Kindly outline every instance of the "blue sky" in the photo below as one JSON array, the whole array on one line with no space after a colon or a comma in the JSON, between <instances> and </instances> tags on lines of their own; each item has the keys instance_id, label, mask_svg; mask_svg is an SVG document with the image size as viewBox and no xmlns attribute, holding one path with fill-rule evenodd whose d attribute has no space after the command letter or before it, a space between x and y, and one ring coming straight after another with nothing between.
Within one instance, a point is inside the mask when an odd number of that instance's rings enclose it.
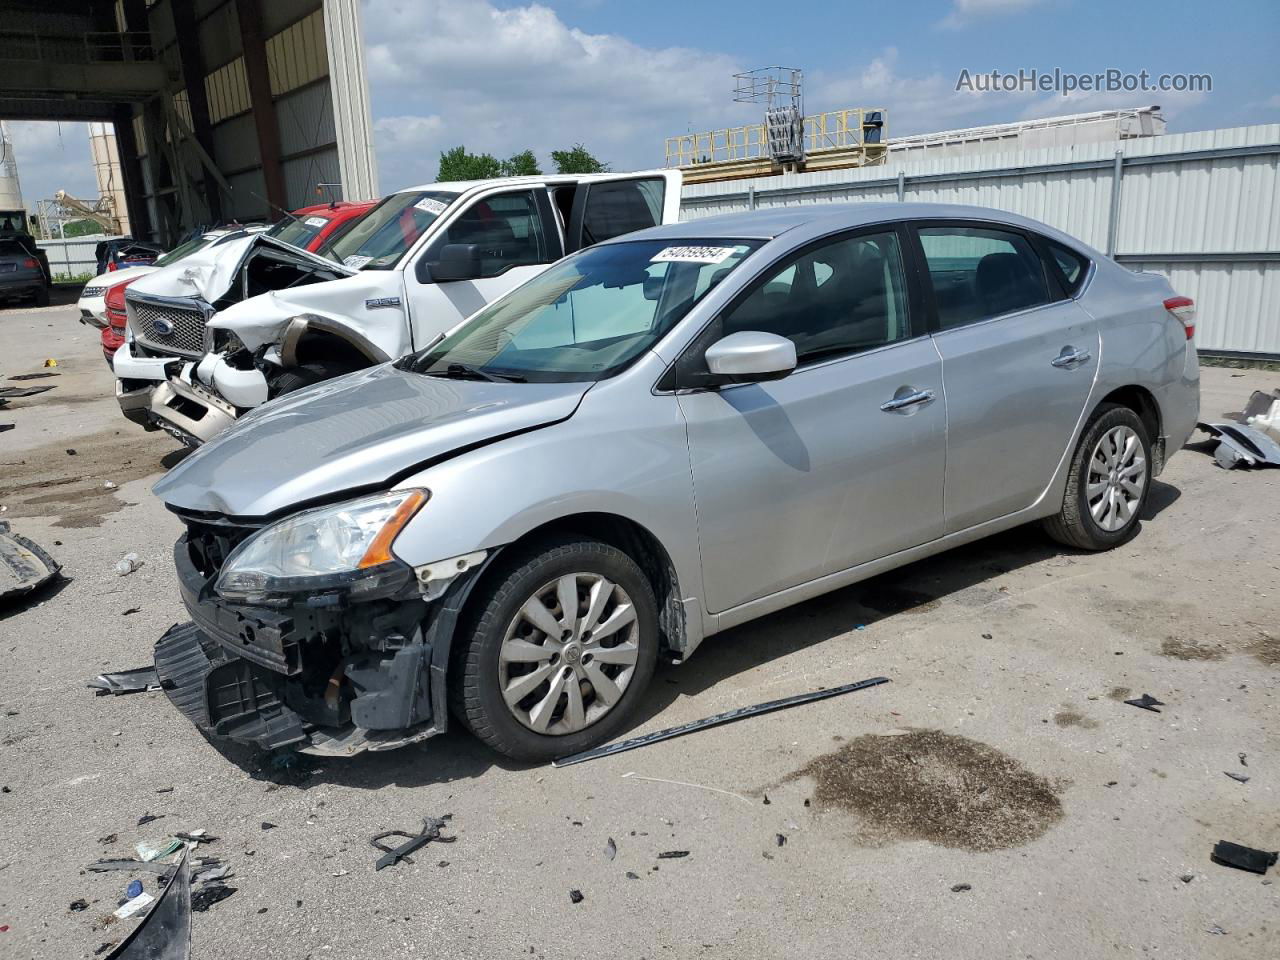
<instances>
[{"instance_id":1,"label":"blue sky","mask_svg":"<svg viewBox=\"0 0 1280 960\"><path fill-rule=\"evenodd\" d=\"M1153 0L922 0L894 3L810 2L782 5L755 0L549 0L534 4L484 0L364 0L364 29L382 190L433 179L439 152L459 143L503 156L531 147L549 168L549 151L580 141L619 169L661 165L666 136L755 121L759 109L731 102L733 72L778 63L806 70L806 108L812 112L855 106L886 107L890 136L1155 102L1163 104L1171 132L1280 121L1280 81L1273 66L1280 33L1280 4L1273 0L1221 0L1215 4ZM1214 91L1206 94L965 94L954 91L958 73L1056 67L1081 74L1105 70L1211 73ZM93 190L83 125L14 124L24 191L29 204L61 187L87 197Z\"/></svg>"}]
</instances>

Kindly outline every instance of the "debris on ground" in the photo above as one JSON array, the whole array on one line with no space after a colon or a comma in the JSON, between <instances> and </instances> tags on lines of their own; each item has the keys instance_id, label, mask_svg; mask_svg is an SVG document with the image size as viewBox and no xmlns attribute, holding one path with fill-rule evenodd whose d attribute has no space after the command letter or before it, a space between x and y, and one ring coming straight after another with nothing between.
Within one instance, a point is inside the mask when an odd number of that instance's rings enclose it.
<instances>
[{"instance_id":1,"label":"debris on ground","mask_svg":"<svg viewBox=\"0 0 1280 960\"><path fill-rule=\"evenodd\" d=\"M959 883L951 886L951 891L956 893L963 892L967 892L972 890L972 886L967 883Z\"/></svg>"},{"instance_id":2,"label":"debris on ground","mask_svg":"<svg viewBox=\"0 0 1280 960\"><path fill-rule=\"evenodd\" d=\"M686 850L674 850L661 852L657 856L658 859L677 859L686 857L690 855L690 851Z\"/></svg>"},{"instance_id":3,"label":"debris on ground","mask_svg":"<svg viewBox=\"0 0 1280 960\"><path fill-rule=\"evenodd\" d=\"M1225 775L1243 784L1249 782L1250 776L1231 771L1224 771Z\"/></svg>"},{"instance_id":4,"label":"debris on ground","mask_svg":"<svg viewBox=\"0 0 1280 960\"><path fill-rule=\"evenodd\" d=\"M572 903L577 904L582 902L585 898L584 894L579 890L575 889L571 889L569 892L569 896Z\"/></svg>"},{"instance_id":5,"label":"debris on ground","mask_svg":"<svg viewBox=\"0 0 1280 960\"><path fill-rule=\"evenodd\" d=\"M1198 427L1220 440L1214 452L1216 464L1225 469L1232 469L1237 467L1280 466L1280 443L1267 433L1251 426L1235 423L1198 423Z\"/></svg>"},{"instance_id":6,"label":"debris on ground","mask_svg":"<svg viewBox=\"0 0 1280 960\"><path fill-rule=\"evenodd\" d=\"M16 425L12 423L0 423L0 433L15 429Z\"/></svg>"},{"instance_id":7,"label":"debris on ground","mask_svg":"<svg viewBox=\"0 0 1280 960\"><path fill-rule=\"evenodd\" d=\"M101 674L86 683L88 687L95 690L96 696L115 695L160 690L161 686L154 666Z\"/></svg>"},{"instance_id":8,"label":"debris on ground","mask_svg":"<svg viewBox=\"0 0 1280 960\"><path fill-rule=\"evenodd\" d=\"M105 480L103 486L104 489L115 489L119 486L116 483L110 480Z\"/></svg>"},{"instance_id":9,"label":"debris on ground","mask_svg":"<svg viewBox=\"0 0 1280 960\"><path fill-rule=\"evenodd\" d=\"M1248 766L1246 758L1247 754L1243 753L1243 752L1238 754L1238 758L1240 763L1244 766Z\"/></svg>"},{"instance_id":10,"label":"debris on ground","mask_svg":"<svg viewBox=\"0 0 1280 960\"><path fill-rule=\"evenodd\" d=\"M142 880L134 879L127 886L125 896L130 899L136 898L142 894L144 890Z\"/></svg>"},{"instance_id":11,"label":"debris on ground","mask_svg":"<svg viewBox=\"0 0 1280 960\"><path fill-rule=\"evenodd\" d=\"M424 817L422 831L416 835L398 830L386 831L371 837L370 844L385 854L375 862L375 872L402 860L413 865L410 854L433 841L448 843L454 842L457 838L442 836L440 831L453 816L445 813L441 818ZM380 841L393 836L406 838L406 842L395 847L390 847Z\"/></svg>"},{"instance_id":12,"label":"debris on ground","mask_svg":"<svg viewBox=\"0 0 1280 960\"><path fill-rule=\"evenodd\" d=\"M552 765L557 768L627 751L709 728L735 722L742 719L865 689L889 682L887 677L874 677L866 680L731 710L705 718L630 739L613 743L554 760Z\"/></svg>"},{"instance_id":13,"label":"debris on ground","mask_svg":"<svg viewBox=\"0 0 1280 960\"><path fill-rule=\"evenodd\" d=\"M89 903L82 898L70 902L69 906L69 910L73 912L81 912L88 909Z\"/></svg>"},{"instance_id":14,"label":"debris on ground","mask_svg":"<svg viewBox=\"0 0 1280 960\"><path fill-rule=\"evenodd\" d=\"M272 822L263 821L260 826L261 830L265 831L274 829L278 826Z\"/></svg>"},{"instance_id":15,"label":"debris on ground","mask_svg":"<svg viewBox=\"0 0 1280 960\"><path fill-rule=\"evenodd\" d=\"M122 612L121 616L127 616L139 613L141 612L142 608L138 607L131 607Z\"/></svg>"},{"instance_id":16,"label":"debris on ground","mask_svg":"<svg viewBox=\"0 0 1280 960\"><path fill-rule=\"evenodd\" d=\"M15 375L8 378L11 381L25 381L55 377L61 374L48 372L40 372L38 373L32 373Z\"/></svg>"},{"instance_id":17,"label":"debris on ground","mask_svg":"<svg viewBox=\"0 0 1280 960\"><path fill-rule=\"evenodd\" d=\"M49 554L31 540L12 532L8 522L0 520L0 604L28 594L59 576L60 566Z\"/></svg>"},{"instance_id":18,"label":"debris on ground","mask_svg":"<svg viewBox=\"0 0 1280 960\"><path fill-rule=\"evenodd\" d=\"M238 888L230 886L219 880L207 883L191 893L191 910L198 912L204 912L217 903L233 895Z\"/></svg>"},{"instance_id":19,"label":"debris on ground","mask_svg":"<svg viewBox=\"0 0 1280 960\"><path fill-rule=\"evenodd\" d=\"M609 837L605 849L605 856L609 861L613 861L616 857L617 849L616 844L612 837Z\"/></svg>"},{"instance_id":20,"label":"debris on ground","mask_svg":"<svg viewBox=\"0 0 1280 960\"><path fill-rule=\"evenodd\" d=\"M137 822L137 826L142 826L155 821L164 817L164 814L156 815L152 815L148 812L140 817Z\"/></svg>"},{"instance_id":21,"label":"debris on ground","mask_svg":"<svg viewBox=\"0 0 1280 960\"><path fill-rule=\"evenodd\" d=\"M1194 879L1194 874L1183 874L1178 878L1185 884L1190 884Z\"/></svg>"},{"instance_id":22,"label":"debris on ground","mask_svg":"<svg viewBox=\"0 0 1280 960\"><path fill-rule=\"evenodd\" d=\"M190 960L191 919L190 863L184 854L152 908L142 920L108 956L106 960Z\"/></svg>"},{"instance_id":23,"label":"debris on ground","mask_svg":"<svg viewBox=\"0 0 1280 960\"><path fill-rule=\"evenodd\" d=\"M128 553L115 565L115 569L118 575L125 576L134 572L144 565L144 561L141 560L136 553Z\"/></svg>"},{"instance_id":24,"label":"debris on ground","mask_svg":"<svg viewBox=\"0 0 1280 960\"><path fill-rule=\"evenodd\" d=\"M142 861L149 862L166 857L180 849L185 845L181 840L171 839L160 845L154 845L143 842L136 844L135 849Z\"/></svg>"},{"instance_id":25,"label":"debris on ground","mask_svg":"<svg viewBox=\"0 0 1280 960\"><path fill-rule=\"evenodd\" d=\"M106 872L126 870L143 870L161 875L168 873L170 868L163 864L129 858L104 858L87 865L86 869L91 872Z\"/></svg>"},{"instance_id":26,"label":"debris on ground","mask_svg":"<svg viewBox=\"0 0 1280 960\"><path fill-rule=\"evenodd\" d=\"M116 919L126 919L134 915L152 903L156 899L151 895L142 891L113 912Z\"/></svg>"},{"instance_id":27,"label":"debris on ground","mask_svg":"<svg viewBox=\"0 0 1280 960\"><path fill-rule=\"evenodd\" d=\"M1163 712L1156 708L1167 704L1153 697L1149 694L1144 693L1140 698L1124 700L1123 703L1153 712L1158 713Z\"/></svg>"},{"instance_id":28,"label":"debris on ground","mask_svg":"<svg viewBox=\"0 0 1280 960\"><path fill-rule=\"evenodd\" d=\"M776 845L780 847L784 846L787 842L787 836L779 832L776 836Z\"/></svg>"},{"instance_id":29,"label":"debris on ground","mask_svg":"<svg viewBox=\"0 0 1280 960\"><path fill-rule=\"evenodd\" d=\"M626 871L625 875L627 879L636 880L640 879L640 876L632 871Z\"/></svg>"},{"instance_id":30,"label":"debris on ground","mask_svg":"<svg viewBox=\"0 0 1280 960\"><path fill-rule=\"evenodd\" d=\"M1225 841L1219 841L1212 850L1211 858L1214 862L1259 874L1266 874L1269 867L1275 865L1280 857L1280 852L1275 851L1269 852Z\"/></svg>"},{"instance_id":31,"label":"debris on ground","mask_svg":"<svg viewBox=\"0 0 1280 960\"><path fill-rule=\"evenodd\" d=\"M54 389L53 384L33 387L8 387L0 388L0 397L7 400L27 397L40 394L50 390Z\"/></svg>"}]
</instances>

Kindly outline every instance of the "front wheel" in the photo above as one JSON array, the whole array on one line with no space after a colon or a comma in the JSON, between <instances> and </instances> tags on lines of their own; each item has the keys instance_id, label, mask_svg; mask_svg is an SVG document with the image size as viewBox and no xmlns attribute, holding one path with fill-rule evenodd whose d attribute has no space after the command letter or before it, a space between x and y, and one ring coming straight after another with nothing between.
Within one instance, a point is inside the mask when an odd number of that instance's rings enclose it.
<instances>
[{"instance_id":1,"label":"front wheel","mask_svg":"<svg viewBox=\"0 0 1280 960\"><path fill-rule=\"evenodd\" d=\"M652 586L640 567L623 551L596 540L559 539L513 560L503 572L497 572L486 595L478 596L479 612L451 675L454 712L474 734L498 752L520 761L545 761L588 749L612 738L631 720L654 671L658 649L658 612Z\"/></svg>"},{"instance_id":2,"label":"front wheel","mask_svg":"<svg viewBox=\"0 0 1280 960\"><path fill-rule=\"evenodd\" d=\"M1062 506L1058 514L1045 521L1046 530L1053 539L1069 546L1096 551L1109 549L1124 543L1136 533L1139 517L1147 497L1151 476L1150 441L1144 424L1134 411L1126 407L1108 404L1100 407L1084 430L1071 465Z\"/></svg>"},{"instance_id":3,"label":"front wheel","mask_svg":"<svg viewBox=\"0 0 1280 960\"><path fill-rule=\"evenodd\" d=\"M271 381L271 399L354 371L357 367L348 363L333 361L318 362L303 364L285 369Z\"/></svg>"}]
</instances>

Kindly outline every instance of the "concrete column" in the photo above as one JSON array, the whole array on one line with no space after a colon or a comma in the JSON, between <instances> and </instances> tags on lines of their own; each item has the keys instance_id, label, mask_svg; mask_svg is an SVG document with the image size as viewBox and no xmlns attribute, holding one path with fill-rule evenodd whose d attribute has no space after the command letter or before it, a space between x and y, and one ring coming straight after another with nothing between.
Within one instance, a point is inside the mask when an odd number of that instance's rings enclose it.
<instances>
[{"instance_id":1,"label":"concrete column","mask_svg":"<svg viewBox=\"0 0 1280 960\"><path fill-rule=\"evenodd\" d=\"M267 221L273 221L281 216L280 211L288 209L288 202L281 161L281 149L277 114L271 92L269 69L266 57L261 14L261 0L236 0L246 74L259 146L259 154L268 201L272 209L267 212Z\"/></svg>"},{"instance_id":2,"label":"concrete column","mask_svg":"<svg viewBox=\"0 0 1280 960\"><path fill-rule=\"evenodd\" d=\"M359 0L324 0L323 4L330 85L341 179L343 184L343 200L375 199L380 195L373 148L373 134L368 85L363 54L363 40Z\"/></svg>"}]
</instances>

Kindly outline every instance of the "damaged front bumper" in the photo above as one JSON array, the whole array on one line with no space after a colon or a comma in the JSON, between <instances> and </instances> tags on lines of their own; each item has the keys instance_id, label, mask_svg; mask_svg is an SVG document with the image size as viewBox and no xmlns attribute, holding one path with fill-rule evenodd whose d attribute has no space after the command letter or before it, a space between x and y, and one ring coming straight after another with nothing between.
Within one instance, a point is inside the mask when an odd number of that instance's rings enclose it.
<instances>
[{"instance_id":1,"label":"damaged front bumper","mask_svg":"<svg viewBox=\"0 0 1280 960\"><path fill-rule=\"evenodd\" d=\"M182 358L145 355L128 339L115 353L112 364L116 377L116 397L122 413L127 419L147 429L163 429L187 445L196 446L209 440L234 423L238 415L238 409L194 380L195 364Z\"/></svg>"},{"instance_id":2,"label":"damaged front bumper","mask_svg":"<svg viewBox=\"0 0 1280 960\"><path fill-rule=\"evenodd\" d=\"M271 608L232 604L211 592L211 578L198 569L186 536L174 548L182 597L193 622L171 627L155 646L155 664L160 683L174 705L206 734L268 749L290 749L319 755L348 756L368 750L388 750L423 740L447 729L445 686L449 646L461 606L478 570L471 570L428 592L429 602L420 590L433 585L412 580L401 596L352 604L333 594L303 597L291 607Z\"/></svg>"}]
</instances>

